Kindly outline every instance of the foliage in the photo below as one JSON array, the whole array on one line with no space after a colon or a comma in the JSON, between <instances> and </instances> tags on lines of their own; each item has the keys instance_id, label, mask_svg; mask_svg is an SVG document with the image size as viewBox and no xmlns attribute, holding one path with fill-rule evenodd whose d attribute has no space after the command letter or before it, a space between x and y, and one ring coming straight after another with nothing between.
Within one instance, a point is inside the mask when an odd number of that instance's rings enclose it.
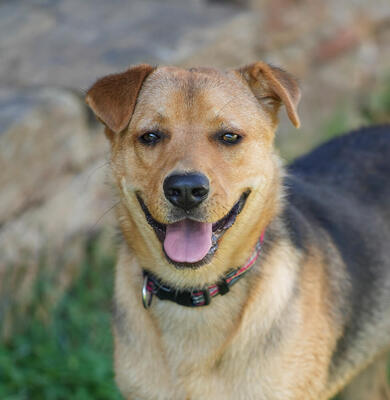
<instances>
[{"instance_id":1,"label":"foliage","mask_svg":"<svg viewBox=\"0 0 390 400\"><path fill-rule=\"evenodd\" d=\"M54 307L50 320L46 321L39 317L39 312L33 312L40 308L39 295L31 311L32 316L23 332L15 335L6 343L0 344L0 399L5 400L59 400L66 399L85 400L92 399L117 400L121 398L113 382L112 361L112 341L110 327L110 308L113 279L113 257L101 255L93 243L88 250L86 259L80 270L80 275L63 299ZM41 289L37 287L38 294Z\"/></svg>"},{"instance_id":2,"label":"foliage","mask_svg":"<svg viewBox=\"0 0 390 400\"><path fill-rule=\"evenodd\" d=\"M379 90L368 96L367 100L362 104L361 108L361 112L367 123L390 123L390 76L388 76L383 82Z\"/></svg>"}]
</instances>

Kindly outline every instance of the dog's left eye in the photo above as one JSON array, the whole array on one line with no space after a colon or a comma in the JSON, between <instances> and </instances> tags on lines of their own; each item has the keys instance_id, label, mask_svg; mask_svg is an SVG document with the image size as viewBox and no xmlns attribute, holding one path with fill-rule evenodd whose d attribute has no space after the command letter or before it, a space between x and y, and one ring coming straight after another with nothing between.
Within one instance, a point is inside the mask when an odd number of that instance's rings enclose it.
<instances>
[{"instance_id":1,"label":"dog's left eye","mask_svg":"<svg viewBox=\"0 0 390 400\"><path fill-rule=\"evenodd\" d=\"M156 132L148 132L139 137L141 141L141 142L145 144L151 145L156 143L161 140L162 136L160 133Z\"/></svg>"},{"instance_id":2,"label":"dog's left eye","mask_svg":"<svg viewBox=\"0 0 390 400\"><path fill-rule=\"evenodd\" d=\"M224 133L221 135L219 137L220 140L227 144L234 144L238 143L241 139L242 138L240 135L233 133L227 132L229 133Z\"/></svg>"}]
</instances>

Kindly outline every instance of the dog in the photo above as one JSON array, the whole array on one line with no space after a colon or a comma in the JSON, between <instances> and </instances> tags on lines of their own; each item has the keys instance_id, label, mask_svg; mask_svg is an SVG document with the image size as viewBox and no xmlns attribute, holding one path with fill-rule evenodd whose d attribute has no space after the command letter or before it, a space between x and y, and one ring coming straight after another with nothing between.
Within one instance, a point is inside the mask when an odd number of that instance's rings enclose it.
<instances>
[{"instance_id":1,"label":"dog","mask_svg":"<svg viewBox=\"0 0 390 400\"><path fill-rule=\"evenodd\" d=\"M381 126L363 129L330 141L284 168L274 146L279 107L284 106L293 125L299 127L298 105L301 93L296 80L284 70L260 61L236 70L221 71L210 68L183 69L163 66L137 65L124 72L100 78L87 92L86 101L105 128L111 147L112 176L120 199L117 214L123 240L116 268L113 321L115 377L122 394L128 400L196 400L203 399L244 400L326 400L339 393L347 400L390 400L386 376L387 354L390 342L390 126Z\"/></svg>"}]
</instances>

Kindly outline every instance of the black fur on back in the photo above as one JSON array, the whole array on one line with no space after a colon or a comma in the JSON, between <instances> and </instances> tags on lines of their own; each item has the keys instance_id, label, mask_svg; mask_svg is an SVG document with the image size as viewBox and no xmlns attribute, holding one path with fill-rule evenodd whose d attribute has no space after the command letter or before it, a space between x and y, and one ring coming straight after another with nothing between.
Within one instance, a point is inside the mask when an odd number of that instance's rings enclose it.
<instances>
[{"instance_id":1,"label":"black fur on back","mask_svg":"<svg viewBox=\"0 0 390 400\"><path fill-rule=\"evenodd\" d=\"M346 267L346 274L351 284L351 289L344 294L345 299L334 299L339 306L344 326L344 334L340 340L334 359L335 369L340 361L348 357L348 349L360 333L362 325L368 322L375 311L385 302L389 308L386 313L390 314L390 294L384 299L378 299L378 293L390 283L390 125L364 128L334 139L295 161L287 168L288 175L285 181L287 200L283 216L293 244L306 254L314 244L328 258L329 268L335 268L332 264L332 255L329 251L329 240L336 249Z\"/></svg>"}]
</instances>

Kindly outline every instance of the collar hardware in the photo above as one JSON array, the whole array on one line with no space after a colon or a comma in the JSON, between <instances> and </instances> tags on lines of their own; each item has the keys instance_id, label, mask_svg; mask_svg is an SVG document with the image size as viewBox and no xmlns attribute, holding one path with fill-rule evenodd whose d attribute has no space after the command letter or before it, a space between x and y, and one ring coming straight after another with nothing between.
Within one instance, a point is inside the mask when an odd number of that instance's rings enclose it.
<instances>
[{"instance_id":1,"label":"collar hardware","mask_svg":"<svg viewBox=\"0 0 390 400\"><path fill-rule=\"evenodd\" d=\"M148 282L149 280L147 275L144 275L144 280L142 290L142 299L143 305L145 309L149 308L151 304L153 296L153 291L148 289Z\"/></svg>"}]
</instances>

